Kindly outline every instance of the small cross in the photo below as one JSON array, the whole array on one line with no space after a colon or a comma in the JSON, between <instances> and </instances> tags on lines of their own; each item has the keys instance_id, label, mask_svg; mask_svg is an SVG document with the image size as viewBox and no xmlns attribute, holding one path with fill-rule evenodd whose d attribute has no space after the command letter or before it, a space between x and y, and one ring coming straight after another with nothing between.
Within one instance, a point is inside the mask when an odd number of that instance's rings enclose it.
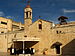
<instances>
[{"instance_id":1,"label":"small cross","mask_svg":"<svg viewBox=\"0 0 75 56\"><path fill-rule=\"evenodd\" d=\"M28 6L30 4L30 0L28 2L27 0Z\"/></svg>"}]
</instances>

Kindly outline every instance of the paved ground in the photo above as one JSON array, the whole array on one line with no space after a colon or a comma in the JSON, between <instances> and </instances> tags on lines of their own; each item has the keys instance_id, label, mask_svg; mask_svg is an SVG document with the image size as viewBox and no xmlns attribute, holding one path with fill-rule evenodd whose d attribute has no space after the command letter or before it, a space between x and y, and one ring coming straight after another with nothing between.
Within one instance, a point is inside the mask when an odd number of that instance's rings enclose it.
<instances>
[{"instance_id":1,"label":"paved ground","mask_svg":"<svg viewBox=\"0 0 75 56\"><path fill-rule=\"evenodd\" d=\"M75 56L75 55L31 55L34 56ZM18 55L12 55L5 53L0 52L0 56L20 56Z\"/></svg>"},{"instance_id":2,"label":"paved ground","mask_svg":"<svg viewBox=\"0 0 75 56\"><path fill-rule=\"evenodd\" d=\"M75 56L75 55L31 55L34 56ZM0 55L1 56L20 56L18 55Z\"/></svg>"}]
</instances>

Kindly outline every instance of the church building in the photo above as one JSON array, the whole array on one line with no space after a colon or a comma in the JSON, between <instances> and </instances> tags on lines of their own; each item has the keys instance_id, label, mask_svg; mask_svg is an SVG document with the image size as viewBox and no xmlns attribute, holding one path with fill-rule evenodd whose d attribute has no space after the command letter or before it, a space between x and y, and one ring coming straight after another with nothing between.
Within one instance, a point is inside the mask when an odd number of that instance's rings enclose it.
<instances>
[{"instance_id":1,"label":"church building","mask_svg":"<svg viewBox=\"0 0 75 56\"><path fill-rule=\"evenodd\" d=\"M64 23L62 24L54 24L53 22L44 20L43 19L39 19L36 21L32 23L32 7L31 9L30 5L26 5L26 7L24 9L24 24L23 24L20 22L16 22L10 19L5 19L7 18L0 17L0 52L4 53L8 53L9 54L17 52L15 53L19 54L23 54L21 53L30 54L28 53L35 55L39 54L48 55L75 55L75 22L69 22L65 24ZM12 51L13 50L15 51ZM23 52L20 52L21 51Z\"/></svg>"}]
</instances>

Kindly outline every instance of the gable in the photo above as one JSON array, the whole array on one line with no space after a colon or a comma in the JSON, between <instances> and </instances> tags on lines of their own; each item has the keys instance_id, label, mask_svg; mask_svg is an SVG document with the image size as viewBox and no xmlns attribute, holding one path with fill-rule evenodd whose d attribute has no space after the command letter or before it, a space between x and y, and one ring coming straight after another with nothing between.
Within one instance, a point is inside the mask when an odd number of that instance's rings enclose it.
<instances>
[{"instance_id":1,"label":"gable","mask_svg":"<svg viewBox=\"0 0 75 56\"><path fill-rule=\"evenodd\" d=\"M40 19L34 22L34 23L29 26L29 30L32 31L38 31L49 30L51 28L52 24L52 22L50 22L43 20Z\"/></svg>"}]
</instances>

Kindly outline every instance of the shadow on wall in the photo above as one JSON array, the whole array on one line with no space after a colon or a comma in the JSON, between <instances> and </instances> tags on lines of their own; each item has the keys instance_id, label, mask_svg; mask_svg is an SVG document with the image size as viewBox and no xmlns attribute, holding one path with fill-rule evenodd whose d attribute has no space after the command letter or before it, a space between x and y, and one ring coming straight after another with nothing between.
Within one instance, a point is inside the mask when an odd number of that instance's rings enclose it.
<instances>
[{"instance_id":1,"label":"shadow on wall","mask_svg":"<svg viewBox=\"0 0 75 56\"><path fill-rule=\"evenodd\" d=\"M29 48L33 46L37 43L39 42L36 41L26 41L24 42L25 48ZM23 46L23 42L21 41L16 41L18 42L14 42L14 47L18 49L21 48L22 50Z\"/></svg>"},{"instance_id":2,"label":"shadow on wall","mask_svg":"<svg viewBox=\"0 0 75 56\"><path fill-rule=\"evenodd\" d=\"M62 55L75 55L75 39L72 40L72 41L67 44L63 47L62 48Z\"/></svg>"},{"instance_id":3,"label":"shadow on wall","mask_svg":"<svg viewBox=\"0 0 75 56\"><path fill-rule=\"evenodd\" d=\"M25 44L25 48L29 48L33 46L37 43L39 42L35 41L26 41Z\"/></svg>"}]
</instances>

